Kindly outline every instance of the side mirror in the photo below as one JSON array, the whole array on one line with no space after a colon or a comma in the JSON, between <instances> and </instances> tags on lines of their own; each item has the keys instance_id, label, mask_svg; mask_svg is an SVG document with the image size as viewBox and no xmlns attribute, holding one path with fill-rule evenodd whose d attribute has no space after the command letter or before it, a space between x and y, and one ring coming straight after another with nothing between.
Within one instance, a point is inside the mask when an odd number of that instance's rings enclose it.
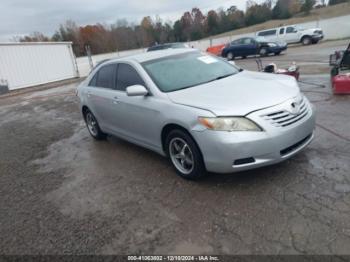
<instances>
[{"instance_id":1,"label":"side mirror","mask_svg":"<svg viewBox=\"0 0 350 262\"><path fill-rule=\"evenodd\" d=\"M332 66L337 66L338 64L337 59L338 61L337 56L336 54L331 54L329 58L329 65Z\"/></svg>"},{"instance_id":2,"label":"side mirror","mask_svg":"<svg viewBox=\"0 0 350 262\"><path fill-rule=\"evenodd\" d=\"M140 85L132 85L134 86L130 86L126 88L126 92L128 96L146 96L148 93L148 91L144 86Z\"/></svg>"},{"instance_id":3,"label":"side mirror","mask_svg":"<svg viewBox=\"0 0 350 262\"><path fill-rule=\"evenodd\" d=\"M131 86L128 86L126 89L126 94L129 96L144 96L148 94L148 90L144 86L140 85L135 85Z\"/></svg>"},{"instance_id":4,"label":"side mirror","mask_svg":"<svg viewBox=\"0 0 350 262\"><path fill-rule=\"evenodd\" d=\"M228 63L234 66L236 66L235 62L233 61L228 61Z\"/></svg>"}]
</instances>

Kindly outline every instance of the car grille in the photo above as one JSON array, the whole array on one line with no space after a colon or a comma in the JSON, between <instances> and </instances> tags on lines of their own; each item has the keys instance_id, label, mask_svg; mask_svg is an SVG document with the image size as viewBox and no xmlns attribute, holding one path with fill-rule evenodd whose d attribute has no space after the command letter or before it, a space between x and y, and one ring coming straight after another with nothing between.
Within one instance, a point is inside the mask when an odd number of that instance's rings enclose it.
<instances>
[{"instance_id":1,"label":"car grille","mask_svg":"<svg viewBox=\"0 0 350 262\"><path fill-rule=\"evenodd\" d=\"M271 113L264 115L262 115L263 118L274 126L279 127L286 127L294 124L306 117L309 111L309 109L306 101L303 97L299 104L299 106L300 110L298 114L293 114L285 110L282 110Z\"/></svg>"},{"instance_id":2,"label":"car grille","mask_svg":"<svg viewBox=\"0 0 350 262\"><path fill-rule=\"evenodd\" d=\"M312 134L309 135L300 141L291 146L284 149L280 151L281 156L284 156L296 150L306 143L312 136Z\"/></svg>"}]
</instances>

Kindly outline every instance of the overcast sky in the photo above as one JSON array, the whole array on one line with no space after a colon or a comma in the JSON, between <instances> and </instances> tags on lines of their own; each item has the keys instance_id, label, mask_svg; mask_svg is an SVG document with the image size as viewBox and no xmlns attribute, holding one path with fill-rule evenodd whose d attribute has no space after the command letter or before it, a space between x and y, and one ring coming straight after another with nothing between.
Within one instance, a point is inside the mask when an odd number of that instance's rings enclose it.
<instances>
[{"instance_id":1,"label":"overcast sky","mask_svg":"<svg viewBox=\"0 0 350 262\"><path fill-rule=\"evenodd\" d=\"M183 12L189 10L193 7L199 7L204 13L211 9L226 8L232 5L236 5L240 9L244 10L246 6L246 0L152 0L148 1L136 0L0 0L0 41L7 41L14 36L19 36L38 31L51 36L61 23L69 19L74 21L79 25L83 25L95 23L112 23L119 19L125 18L131 22L139 22L145 16L149 15L153 17L159 15L164 21L169 20L173 21L179 18ZM256 1L261 2L262 0Z\"/></svg>"}]
</instances>

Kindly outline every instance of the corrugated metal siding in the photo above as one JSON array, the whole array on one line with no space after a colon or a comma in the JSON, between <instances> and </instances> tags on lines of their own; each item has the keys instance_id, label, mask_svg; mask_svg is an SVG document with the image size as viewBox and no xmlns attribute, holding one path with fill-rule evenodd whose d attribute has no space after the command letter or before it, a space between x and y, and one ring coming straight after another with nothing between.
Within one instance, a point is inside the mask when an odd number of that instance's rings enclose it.
<instances>
[{"instance_id":1,"label":"corrugated metal siding","mask_svg":"<svg viewBox=\"0 0 350 262\"><path fill-rule=\"evenodd\" d=\"M75 58L72 52L71 43L2 43L0 46L0 79L4 79L8 81L9 89L12 90L62 80L73 78L79 76L76 67Z\"/></svg>"}]
</instances>

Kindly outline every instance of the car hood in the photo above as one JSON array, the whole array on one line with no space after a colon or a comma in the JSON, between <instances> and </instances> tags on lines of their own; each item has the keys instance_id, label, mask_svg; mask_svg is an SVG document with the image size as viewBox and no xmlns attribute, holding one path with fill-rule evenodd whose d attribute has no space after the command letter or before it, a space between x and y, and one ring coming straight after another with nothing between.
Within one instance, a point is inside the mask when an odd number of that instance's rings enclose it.
<instances>
[{"instance_id":1,"label":"car hood","mask_svg":"<svg viewBox=\"0 0 350 262\"><path fill-rule=\"evenodd\" d=\"M301 31L305 34L305 33L309 33L312 34L316 31L322 31L322 29L320 28L310 28L306 29L300 30Z\"/></svg>"},{"instance_id":2,"label":"car hood","mask_svg":"<svg viewBox=\"0 0 350 262\"><path fill-rule=\"evenodd\" d=\"M300 92L299 88L294 78L289 76L264 73L244 71L229 77L194 87L168 93L169 99L175 103L198 108L210 111L217 116L243 116L257 110L270 107L281 103L289 99L297 96Z\"/></svg>"}]
</instances>

